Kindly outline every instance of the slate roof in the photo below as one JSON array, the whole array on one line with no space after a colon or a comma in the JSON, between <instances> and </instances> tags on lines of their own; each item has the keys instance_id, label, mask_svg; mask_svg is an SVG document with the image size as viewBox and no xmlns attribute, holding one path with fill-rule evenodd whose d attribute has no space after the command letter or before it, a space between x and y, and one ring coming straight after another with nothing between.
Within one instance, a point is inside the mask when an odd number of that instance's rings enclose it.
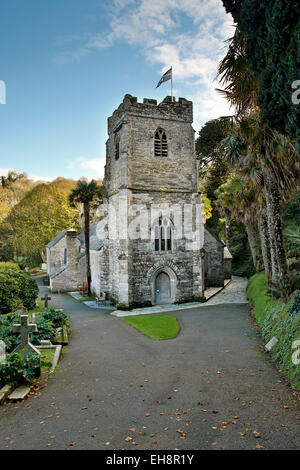
<instances>
[{"instance_id":1,"label":"slate roof","mask_svg":"<svg viewBox=\"0 0 300 470\"><path fill-rule=\"evenodd\" d=\"M67 232L67 230L64 230L62 231L46 245L47 248L51 248L52 247L59 241L64 237Z\"/></svg>"},{"instance_id":2,"label":"slate roof","mask_svg":"<svg viewBox=\"0 0 300 470\"><path fill-rule=\"evenodd\" d=\"M98 238L97 232L97 228L98 222L96 222L90 225L90 250L98 251L102 248L103 244L103 241ZM78 238L81 244L82 248L86 247L85 246L85 241L84 232L81 232Z\"/></svg>"},{"instance_id":3,"label":"slate roof","mask_svg":"<svg viewBox=\"0 0 300 470\"><path fill-rule=\"evenodd\" d=\"M61 232L46 245L46 248L50 248L52 247L65 236L67 232L72 231L74 232L75 230L73 228L69 228L71 229L61 231Z\"/></svg>"},{"instance_id":4,"label":"slate roof","mask_svg":"<svg viewBox=\"0 0 300 470\"><path fill-rule=\"evenodd\" d=\"M67 268L67 265L65 265L61 267L56 271L50 275L51 280L52 279L54 278L61 273Z\"/></svg>"}]
</instances>

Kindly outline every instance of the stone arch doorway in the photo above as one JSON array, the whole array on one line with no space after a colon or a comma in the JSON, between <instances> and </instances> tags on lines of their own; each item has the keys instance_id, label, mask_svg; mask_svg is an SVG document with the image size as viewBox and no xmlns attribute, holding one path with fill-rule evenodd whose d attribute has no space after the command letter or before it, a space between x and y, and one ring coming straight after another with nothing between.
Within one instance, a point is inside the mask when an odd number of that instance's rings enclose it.
<instances>
[{"instance_id":1,"label":"stone arch doorway","mask_svg":"<svg viewBox=\"0 0 300 470\"><path fill-rule=\"evenodd\" d=\"M168 274L164 272L159 272L155 279L155 304L159 305L160 304L167 304L171 302L171 285L170 278Z\"/></svg>"},{"instance_id":2,"label":"stone arch doorway","mask_svg":"<svg viewBox=\"0 0 300 470\"><path fill-rule=\"evenodd\" d=\"M166 304L175 302L176 292L176 288L177 278L175 273L172 269L167 266L163 266L156 269L152 276L152 304Z\"/></svg>"}]
</instances>

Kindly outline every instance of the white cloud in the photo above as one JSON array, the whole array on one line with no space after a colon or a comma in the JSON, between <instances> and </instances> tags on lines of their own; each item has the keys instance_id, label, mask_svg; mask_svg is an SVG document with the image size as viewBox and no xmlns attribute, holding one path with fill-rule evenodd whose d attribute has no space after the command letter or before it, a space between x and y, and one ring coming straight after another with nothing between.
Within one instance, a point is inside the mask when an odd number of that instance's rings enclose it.
<instances>
[{"instance_id":1,"label":"white cloud","mask_svg":"<svg viewBox=\"0 0 300 470\"><path fill-rule=\"evenodd\" d=\"M174 73L174 84L178 91L187 85L194 88L189 97L195 103L195 116L202 116L204 120L231 112L224 98L219 97L213 89L219 85L214 81L217 71L217 67L226 50L225 40L232 36L234 31L232 17L226 13L221 0L112 0L109 10L108 29L89 36L83 36L81 45L70 57L76 60L93 49L97 48L101 49L111 47L119 42L125 42L138 48L145 57L148 62L158 66L157 75L157 80L163 72L172 65Z\"/></svg>"},{"instance_id":2,"label":"white cloud","mask_svg":"<svg viewBox=\"0 0 300 470\"><path fill-rule=\"evenodd\" d=\"M40 176L30 175L29 173L28 178L34 181L39 181L50 182L56 179L58 177L48 176Z\"/></svg>"},{"instance_id":3,"label":"white cloud","mask_svg":"<svg viewBox=\"0 0 300 470\"><path fill-rule=\"evenodd\" d=\"M6 177L10 171L16 171L12 168L0 168L0 176L4 176Z\"/></svg>"},{"instance_id":4,"label":"white cloud","mask_svg":"<svg viewBox=\"0 0 300 470\"><path fill-rule=\"evenodd\" d=\"M200 119L202 123L206 120L218 117L222 115L232 114L227 103L214 89L220 85L215 81L218 63L225 53L226 49L225 40L232 36L234 31L232 17L226 13L221 0L150 0L115 0L111 20L109 24L110 30L105 34L97 35L89 42L88 47L109 47L119 41L125 41L129 44L139 47L142 53L150 63L160 66L159 74L163 72L172 64L174 76L174 83L179 92L181 86L193 87L189 97L194 102L195 122ZM183 20L188 21L189 27L183 26Z\"/></svg>"},{"instance_id":5,"label":"white cloud","mask_svg":"<svg viewBox=\"0 0 300 470\"><path fill-rule=\"evenodd\" d=\"M105 158L91 158L80 156L76 158L75 157L74 161L70 162L68 166L70 168L80 168L84 170L87 170L89 174L90 173L92 172L93 173L88 175L97 178L101 177L100 178L104 177L104 172Z\"/></svg>"}]
</instances>

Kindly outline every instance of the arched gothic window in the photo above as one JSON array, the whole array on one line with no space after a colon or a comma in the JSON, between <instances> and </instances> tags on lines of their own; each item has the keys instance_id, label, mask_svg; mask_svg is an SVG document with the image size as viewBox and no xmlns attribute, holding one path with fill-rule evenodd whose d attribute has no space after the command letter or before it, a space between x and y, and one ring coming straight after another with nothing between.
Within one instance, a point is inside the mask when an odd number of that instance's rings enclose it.
<instances>
[{"instance_id":1,"label":"arched gothic window","mask_svg":"<svg viewBox=\"0 0 300 470\"><path fill-rule=\"evenodd\" d=\"M118 131L114 136L115 152L115 160L118 160L120 156L120 134Z\"/></svg>"},{"instance_id":2,"label":"arched gothic window","mask_svg":"<svg viewBox=\"0 0 300 470\"><path fill-rule=\"evenodd\" d=\"M161 129L159 129L155 132L154 145L154 155L157 156L167 157L168 155L168 148L167 137L165 131Z\"/></svg>"},{"instance_id":3,"label":"arched gothic window","mask_svg":"<svg viewBox=\"0 0 300 470\"><path fill-rule=\"evenodd\" d=\"M161 216L160 216L158 220L158 224L155 227L155 251L163 252L172 251L173 239L172 229L170 220Z\"/></svg>"}]
</instances>

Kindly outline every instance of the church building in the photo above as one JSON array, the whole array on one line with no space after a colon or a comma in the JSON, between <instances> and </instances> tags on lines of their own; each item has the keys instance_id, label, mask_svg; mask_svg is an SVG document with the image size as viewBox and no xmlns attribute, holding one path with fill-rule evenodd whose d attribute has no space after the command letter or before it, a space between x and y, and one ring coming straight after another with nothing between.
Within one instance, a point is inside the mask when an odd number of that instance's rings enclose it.
<instances>
[{"instance_id":1,"label":"church building","mask_svg":"<svg viewBox=\"0 0 300 470\"><path fill-rule=\"evenodd\" d=\"M117 305L127 306L132 305L141 306L198 300L204 296L205 278L204 222L198 187L198 171L195 150L195 139L193 127L193 103L181 97L177 101L168 96L160 103L152 99L145 99L140 103L137 98L127 94L120 105L108 119L108 139L106 145L105 196L101 211L101 222L92 224L91 231L93 242L91 246L92 290L97 295L103 293ZM84 269L85 249L82 235L76 238L70 230L63 232L48 244L47 254L51 290L64 290L63 285L75 288L85 279ZM67 242L69 247L74 244L70 250L71 256L66 264L66 251L62 251L65 263L62 268L56 265L54 272L50 267L51 259L55 259L55 246L61 245L60 250L66 250ZM222 246L218 251L223 261ZM218 283L223 282L218 272ZM72 279L71 285L65 278Z\"/></svg>"}]
</instances>

